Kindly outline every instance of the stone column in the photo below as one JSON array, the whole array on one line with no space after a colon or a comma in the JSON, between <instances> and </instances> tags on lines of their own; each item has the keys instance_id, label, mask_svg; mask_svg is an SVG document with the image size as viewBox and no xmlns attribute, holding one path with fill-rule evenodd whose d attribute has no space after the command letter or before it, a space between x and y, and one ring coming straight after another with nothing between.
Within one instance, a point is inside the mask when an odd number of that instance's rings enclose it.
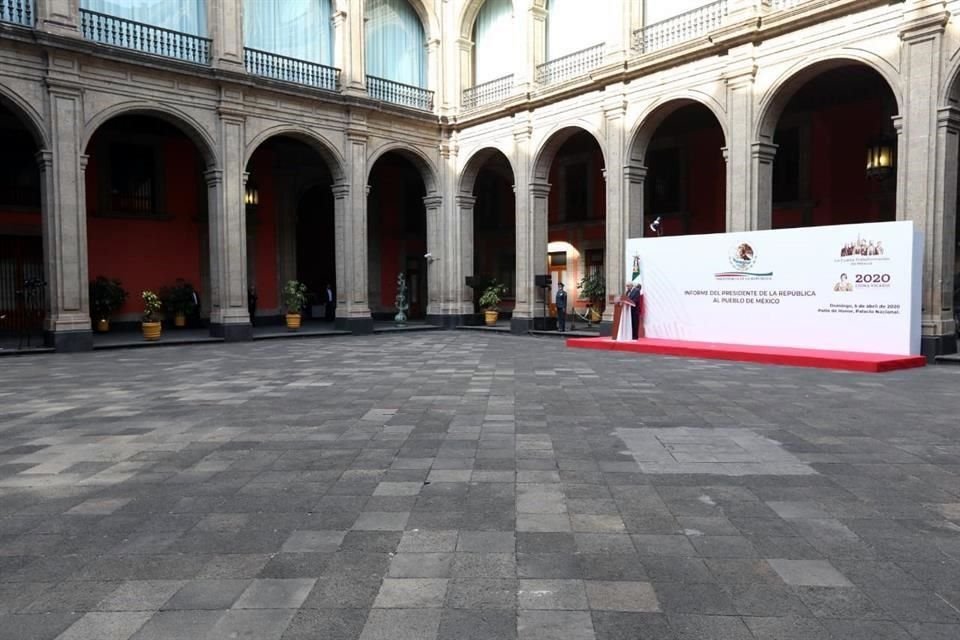
<instances>
[{"instance_id":1,"label":"stone column","mask_svg":"<svg viewBox=\"0 0 960 640\"><path fill-rule=\"evenodd\" d=\"M626 133L625 128L626 101L622 93L603 105L605 119L606 165L604 173L606 186L605 249L604 265L606 289L607 293L618 293L623 291L625 282L625 244L627 239L628 219L624 193L624 157ZM614 308L612 304L606 304L600 329L602 335L609 335L612 325Z\"/></svg>"},{"instance_id":2,"label":"stone column","mask_svg":"<svg viewBox=\"0 0 960 640\"><path fill-rule=\"evenodd\" d=\"M605 41L604 65L622 65L629 55L632 43L632 15L635 5L643 5L633 0L608 0L609 4L608 10L610 18L607 22Z\"/></svg>"},{"instance_id":3,"label":"stone column","mask_svg":"<svg viewBox=\"0 0 960 640\"><path fill-rule=\"evenodd\" d=\"M440 52L440 40L431 36L426 44L427 66L428 71L427 78L427 89L434 91L434 111L439 111L440 108L447 103L447 96L443 84L442 71L443 67Z\"/></svg>"},{"instance_id":4,"label":"stone column","mask_svg":"<svg viewBox=\"0 0 960 640\"><path fill-rule=\"evenodd\" d=\"M527 31L528 35L528 43L526 61L529 74L527 81L528 87L533 87L536 83L536 67L546 61L546 30L547 10L532 5L529 11Z\"/></svg>"},{"instance_id":5,"label":"stone column","mask_svg":"<svg viewBox=\"0 0 960 640\"><path fill-rule=\"evenodd\" d=\"M245 121L243 115L221 106L218 130L221 167L210 169L205 174L208 186L211 265L211 334L230 341L251 339L252 333L247 303L247 250L244 193L244 137Z\"/></svg>"},{"instance_id":6,"label":"stone column","mask_svg":"<svg viewBox=\"0 0 960 640\"><path fill-rule=\"evenodd\" d=\"M456 202L455 215L459 231L457 238L459 249L457 268L452 275L452 290L454 295L453 299L458 303L458 313L465 322L469 322L475 311L473 303L473 289L466 286L465 280L468 275L475 276L474 269L475 260L474 211L476 196L461 193L456 196Z\"/></svg>"},{"instance_id":7,"label":"stone column","mask_svg":"<svg viewBox=\"0 0 960 640\"><path fill-rule=\"evenodd\" d=\"M943 63L944 31L950 16L942 0L910 0L905 8L903 25L901 29L901 73L903 80L902 130L899 136L897 220L912 220L924 236L924 257L921 325L923 354L930 356L956 350L952 305L952 273L955 248L952 228L948 230L946 224L954 220L955 210L946 211L943 200L955 187L938 186L938 182L956 180L956 173L949 175L945 155L952 144L947 138L955 128L951 112L945 116L937 112L938 92L941 82ZM943 137L943 146L937 144Z\"/></svg>"},{"instance_id":8,"label":"stone column","mask_svg":"<svg viewBox=\"0 0 960 640\"><path fill-rule=\"evenodd\" d=\"M760 229L754 194L755 184L751 175L752 161L754 85L756 69L752 56L752 44L737 47L729 52L730 59L725 76L727 101L727 138L724 152L726 159L726 232Z\"/></svg>"},{"instance_id":9,"label":"stone column","mask_svg":"<svg viewBox=\"0 0 960 640\"><path fill-rule=\"evenodd\" d=\"M475 79L473 75L473 50L474 44L471 40L461 37L456 40L457 70L457 81L455 85L455 89L458 93L454 102L463 107L462 99L464 90L475 85Z\"/></svg>"},{"instance_id":10,"label":"stone column","mask_svg":"<svg viewBox=\"0 0 960 640\"><path fill-rule=\"evenodd\" d=\"M450 244L442 241L444 233L442 213L443 198L434 192L423 198L426 218L427 238L427 254L432 257L426 259L427 267L427 302L426 309L427 321L433 323L444 324L445 309L443 305L444 299L443 293L446 279L445 272L453 261L451 257Z\"/></svg>"},{"instance_id":11,"label":"stone column","mask_svg":"<svg viewBox=\"0 0 960 640\"><path fill-rule=\"evenodd\" d=\"M36 28L41 31L69 37L80 37L79 24L79 0L35 0L36 22Z\"/></svg>"},{"instance_id":12,"label":"stone column","mask_svg":"<svg viewBox=\"0 0 960 640\"><path fill-rule=\"evenodd\" d=\"M934 194L934 218L939 221L941 241L936 247L942 248L942 254L934 256L935 285L940 289L934 293L934 304L939 303L939 335L956 335L953 295L957 245L960 239L956 234L957 226L956 214L958 197L957 184L960 171L960 110L956 107L945 107L938 111L937 128L936 188ZM956 341L946 340L941 341L939 353L951 353L957 350ZM924 242L928 248L930 242Z\"/></svg>"},{"instance_id":13,"label":"stone column","mask_svg":"<svg viewBox=\"0 0 960 640\"><path fill-rule=\"evenodd\" d=\"M754 185L752 195L752 209L755 213L754 219L755 229L772 229L773 191L773 169L777 145L763 142L754 142L751 146L751 173Z\"/></svg>"},{"instance_id":14,"label":"stone column","mask_svg":"<svg viewBox=\"0 0 960 640\"><path fill-rule=\"evenodd\" d=\"M648 168L638 163L632 163L624 167L625 193L626 200L625 207L627 214L628 223L627 238L639 238L644 236L645 184ZM608 289L608 297L612 290Z\"/></svg>"},{"instance_id":15,"label":"stone column","mask_svg":"<svg viewBox=\"0 0 960 640\"><path fill-rule=\"evenodd\" d=\"M534 276L548 274L547 259L548 239L547 235L549 182L530 182L527 187L525 194L518 190L516 240L516 304L511 324L511 330L515 333L524 333L534 328L543 328L544 317L543 290L534 286ZM528 202L521 215L520 200Z\"/></svg>"},{"instance_id":16,"label":"stone column","mask_svg":"<svg viewBox=\"0 0 960 640\"><path fill-rule=\"evenodd\" d=\"M336 8L334 13L335 61L341 72L342 91L348 95L366 95L366 81L364 61L364 0L336 0Z\"/></svg>"},{"instance_id":17,"label":"stone column","mask_svg":"<svg viewBox=\"0 0 960 640\"><path fill-rule=\"evenodd\" d=\"M42 150L38 155L42 182L41 203L46 285L47 314L44 327L46 344L60 351L92 350L92 337L89 314L85 176L87 156L82 154L80 137L83 124L82 99L79 87L54 83L48 79L48 103L49 139L54 146L53 150Z\"/></svg>"},{"instance_id":18,"label":"stone column","mask_svg":"<svg viewBox=\"0 0 960 640\"><path fill-rule=\"evenodd\" d=\"M209 36L212 40L212 48L211 57L213 66L239 72L245 72L244 55L244 37L243 2L235 0L208 0L208 30Z\"/></svg>"},{"instance_id":19,"label":"stone column","mask_svg":"<svg viewBox=\"0 0 960 640\"><path fill-rule=\"evenodd\" d=\"M337 276L337 327L357 333L373 333L373 322L369 306L368 263L367 197L369 189L367 182L367 136L362 122L353 122L346 134L346 150L345 165L348 183L334 185Z\"/></svg>"}]
</instances>

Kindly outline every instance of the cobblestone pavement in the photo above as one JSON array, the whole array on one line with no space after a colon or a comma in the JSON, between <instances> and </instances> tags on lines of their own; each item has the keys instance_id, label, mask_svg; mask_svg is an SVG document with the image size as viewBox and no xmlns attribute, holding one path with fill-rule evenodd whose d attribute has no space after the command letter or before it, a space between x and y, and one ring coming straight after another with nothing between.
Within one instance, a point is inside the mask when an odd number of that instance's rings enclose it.
<instances>
[{"instance_id":1,"label":"cobblestone pavement","mask_svg":"<svg viewBox=\"0 0 960 640\"><path fill-rule=\"evenodd\" d=\"M960 367L935 367L880 376L567 350L557 340L459 333L429 334L180 347L0 360L0 640L254 639L377 640L960 639Z\"/></svg>"}]
</instances>

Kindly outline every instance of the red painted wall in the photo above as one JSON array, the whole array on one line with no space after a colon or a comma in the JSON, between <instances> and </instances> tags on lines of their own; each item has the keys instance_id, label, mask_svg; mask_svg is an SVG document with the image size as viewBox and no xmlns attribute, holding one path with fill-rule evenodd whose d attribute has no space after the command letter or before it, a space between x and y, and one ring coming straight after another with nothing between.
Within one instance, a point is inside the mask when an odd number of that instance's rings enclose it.
<instances>
[{"instance_id":1,"label":"red painted wall","mask_svg":"<svg viewBox=\"0 0 960 640\"><path fill-rule=\"evenodd\" d=\"M881 132L882 117L881 100L878 98L824 108L810 114L810 199L814 204L811 225L843 224L893 220L893 201L885 212L880 199L871 194L872 186L865 173L867 145ZM803 225L802 210L775 208L773 222L775 229Z\"/></svg>"},{"instance_id":2,"label":"red painted wall","mask_svg":"<svg viewBox=\"0 0 960 640\"><path fill-rule=\"evenodd\" d=\"M255 242L252 248L255 254L255 279L251 284L255 286L258 298L257 305L259 309L273 309L279 307L277 241L278 211L278 198L276 182L274 178L273 168L275 159L273 149L261 148L254 153L250 162L250 174L256 178L255 182L259 195L259 205L256 212L257 221Z\"/></svg>"},{"instance_id":3,"label":"red painted wall","mask_svg":"<svg viewBox=\"0 0 960 640\"><path fill-rule=\"evenodd\" d=\"M146 289L158 292L160 288L174 284L176 278L182 278L199 290L201 285L200 276L201 246L199 228L200 198L205 197L205 186L201 174L201 162L193 143L186 138L169 138L163 145L166 209L171 219L155 220L99 217L98 178L101 160L95 150L91 155L86 172L88 259L90 279L100 275L119 279L130 295L119 314L142 312L140 293Z\"/></svg>"}]
</instances>

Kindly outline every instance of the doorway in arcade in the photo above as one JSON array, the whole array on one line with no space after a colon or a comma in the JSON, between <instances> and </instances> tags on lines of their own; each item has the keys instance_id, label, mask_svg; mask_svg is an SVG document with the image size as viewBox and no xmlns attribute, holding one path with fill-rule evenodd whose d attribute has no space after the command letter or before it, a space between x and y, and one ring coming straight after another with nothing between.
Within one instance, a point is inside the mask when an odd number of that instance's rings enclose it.
<instances>
[{"instance_id":1,"label":"doorway in arcade","mask_svg":"<svg viewBox=\"0 0 960 640\"><path fill-rule=\"evenodd\" d=\"M426 213L424 201L426 190L420 170L413 162L400 152L392 151L385 154L376 161L370 173L368 202L369 296L371 311L374 320L392 320L396 314L396 301L399 274L403 273L406 280L408 309L406 313L409 319L420 320L427 318L427 250Z\"/></svg>"}]
</instances>

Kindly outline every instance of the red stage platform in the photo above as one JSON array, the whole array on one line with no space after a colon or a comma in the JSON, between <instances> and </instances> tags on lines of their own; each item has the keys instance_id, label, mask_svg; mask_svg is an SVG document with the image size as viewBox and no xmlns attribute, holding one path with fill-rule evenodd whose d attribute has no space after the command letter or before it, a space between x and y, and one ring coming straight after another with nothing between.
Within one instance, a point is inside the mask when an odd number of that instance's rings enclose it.
<instances>
[{"instance_id":1,"label":"red stage platform","mask_svg":"<svg viewBox=\"0 0 960 640\"><path fill-rule=\"evenodd\" d=\"M820 350L711 343L647 338L629 342L617 342L609 338L569 338L566 342L568 347L675 356L693 358L715 359L806 367L823 368L875 373L926 366L926 359L921 356L903 356Z\"/></svg>"}]
</instances>

